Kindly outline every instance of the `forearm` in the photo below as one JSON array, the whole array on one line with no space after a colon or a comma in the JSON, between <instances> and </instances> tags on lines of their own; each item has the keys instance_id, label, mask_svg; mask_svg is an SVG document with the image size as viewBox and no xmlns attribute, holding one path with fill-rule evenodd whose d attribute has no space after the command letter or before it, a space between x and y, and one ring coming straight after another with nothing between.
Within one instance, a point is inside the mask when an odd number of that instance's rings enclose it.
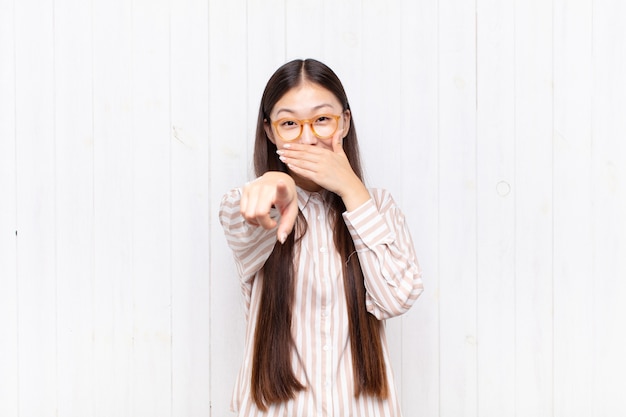
<instances>
[{"instance_id":1,"label":"forearm","mask_svg":"<svg viewBox=\"0 0 626 417\"><path fill-rule=\"evenodd\" d=\"M223 196L220 206L219 219L224 231L227 242L233 253L240 275L245 278L254 274L261 268L271 253L276 242L275 229L265 229L261 227L252 225L246 222L240 211L240 204L241 194L239 189L234 189Z\"/></svg>"},{"instance_id":2,"label":"forearm","mask_svg":"<svg viewBox=\"0 0 626 417\"><path fill-rule=\"evenodd\" d=\"M383 319L399 315L407 311L418 297L423 289L420 269L415 254L411 237L402 214L388 194L382 193L351 212L344 213L344 217L354 241L363 272L366 290L366 299L368 310L378 318Z\"/></svg>"}]
</instances>

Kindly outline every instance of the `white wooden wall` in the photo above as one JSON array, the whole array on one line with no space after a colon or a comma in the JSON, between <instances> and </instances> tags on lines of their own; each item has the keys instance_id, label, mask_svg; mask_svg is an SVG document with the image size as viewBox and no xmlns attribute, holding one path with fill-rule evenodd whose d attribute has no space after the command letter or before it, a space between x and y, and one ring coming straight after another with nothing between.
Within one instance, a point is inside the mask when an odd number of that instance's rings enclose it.
<instances>
[{"instance_id":1,"label":"white wooden wall","mask_svg":"<svg viewBox=\"0 0 626 417\"><path fill-rule=\"evenodd\" d=\"M221 194L248 179L256 112L264 82L279 65L295 57L317 57L334 68L346 86L362 145L369 184L389 188L407 213L428 290L406 316L387 323L405 417L614 417L626 415L626 6L622 0L315 0L0 0L0 417L188 417L225 416L242 350L244 317L235 270L216 217Z\"/></svg>"}]
</instances>

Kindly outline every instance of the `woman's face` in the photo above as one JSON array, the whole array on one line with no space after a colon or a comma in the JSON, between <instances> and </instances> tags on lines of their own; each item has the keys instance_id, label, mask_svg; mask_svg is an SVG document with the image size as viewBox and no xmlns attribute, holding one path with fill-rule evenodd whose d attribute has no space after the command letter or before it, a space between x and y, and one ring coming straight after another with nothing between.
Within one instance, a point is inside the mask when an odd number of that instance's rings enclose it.
<instances>
[{"instance_id":1,"label":"woman's face","mask_svg":"<svg viewBox=\"0 0 626 417\"><path fill-rule=\"evenodd\" d=\"M343 111L342 105L333 93L320 85L309 82L305 82L287 91L275 105L270 114L271 122L266 120L265 127L267 135L279 150L287 143L300 143L323 147L331 150L333 141L340 142L348 133L350 118L350 111ZM297 138L289 141L281 137L280 129L283 133L283 137L293 133L285 133L285 131L295 131L294 136L301 130L295 124L302 125L302 134ZM333 131L328 129L328 124L334 126L334 122L338 126L329 138L325 133ZM274 125L276 121L281 121L281 127ZM340 116L335 121L331 116ZM308 121L303 124L298 121ZM314 134L314 129L318 134Z\"/></svg>"}]
</instances>

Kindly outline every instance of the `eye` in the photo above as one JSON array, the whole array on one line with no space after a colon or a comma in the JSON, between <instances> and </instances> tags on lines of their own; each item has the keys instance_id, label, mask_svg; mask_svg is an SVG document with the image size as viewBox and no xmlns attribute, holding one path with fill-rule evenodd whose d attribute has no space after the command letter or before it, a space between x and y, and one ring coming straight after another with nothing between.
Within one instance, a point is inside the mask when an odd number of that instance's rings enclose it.
<instances>
[{"instance_id":1,"label":"eye","mask_svg":"<svg viewBox=\"0 0 626 417\"><path fill-rule=\"evenodd\" d=\"M326 124L330 123L333 119L326 115L321 115L315 118L315 124L320 125Z\"/></svg>"},{"instance_id":2,"label":"eye","mask_svg":"<svg viewBox=\"0 0 626 417\"><path fill-rule=\"evenodd\" d=\"M282 120L279 124L280 127L284 129L288 129L300 127L298 121L289 119L284 119L286 120Z\"/></svg>"}]
</instances>

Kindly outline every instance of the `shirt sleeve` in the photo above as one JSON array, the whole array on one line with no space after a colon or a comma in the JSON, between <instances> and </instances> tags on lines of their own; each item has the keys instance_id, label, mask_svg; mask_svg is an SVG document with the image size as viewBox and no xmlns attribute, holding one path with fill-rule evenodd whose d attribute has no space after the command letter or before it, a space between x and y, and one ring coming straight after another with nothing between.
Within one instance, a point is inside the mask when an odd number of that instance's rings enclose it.
<instances>
[{"instance_id":1,"label":"shirt sleeve","mask_svg":"<svg viewBox=\"0 0 626 417\"><path fill-rule=\"evenodd\" d=\"M224 231L228 245L232 250L236 266L240 276L244 282L250 281L261 268L271 253L276 243L276 228L267 230L247 223L240 212L241 189L234 189L223 196L220 206L219 219ZM271 217L275 219L279 217L278 211L273 209L270 213Z\"/></svg>"},{"instance_id":2,"label":"shirt sleeve","mask_svg":"<svg viewBox=\"0 0 626 417\"><path fill-rule=\"evenodd\" d=\"M408 310L423 291L421 272L415 253L411 237L403 214L389 193L384 190L369 190L372 198L353 211L343 213L343 217L352 236L363 272L366 291L366 304L368 311L380 320L390 318L404 313Z\"/></svg>"}]
</instances>

